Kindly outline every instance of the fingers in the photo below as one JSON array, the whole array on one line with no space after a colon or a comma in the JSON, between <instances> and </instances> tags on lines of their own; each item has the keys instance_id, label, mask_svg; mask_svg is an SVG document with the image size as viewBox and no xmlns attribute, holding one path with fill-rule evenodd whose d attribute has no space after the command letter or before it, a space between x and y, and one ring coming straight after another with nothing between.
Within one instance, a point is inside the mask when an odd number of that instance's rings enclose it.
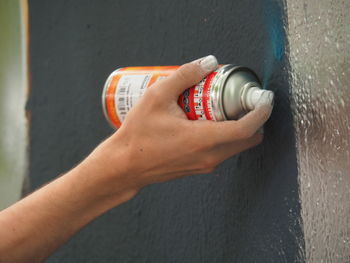
<instances>
[{"instance_id":1,"label":"fingers","mask_svg":"<svg viewBox=\"0 0 350 263\"><path fill-rule=\"evenodd\" d=\"M264 124L269 118L272 112L274 101L274 93L271 91L267 91L265 90L261 95L256 104L255 109L247 114L237 121L238 127L243 133L243 138L248 138L257 132L257 130L261 129Z\"/></svg>"},{"instance_id":2,"label":"fingers","mask_svg":"<svg viewBox=\"0 0 350 263\"><path fill-rule=\"evenodd\" d=\"M162 87L157 87L158 91L163 93L164 97L166 96L177 100L180 94L186 89L191 87L201 81L208 74L213 71L217 69L218 63L216 59L212 54L208 56L183 65L179 68L176 71L160 82L155 84Z\"/></svg>"},{"instance_id":3,"label":"fingers","mask_svg":"<svg viewBox=\"0 0 350 263\"><path fill-rule=\"evenodd\" d=\"M251 137L260 129L270 116L272 111L272 104L265 104L257 107L257 108L250 112L240 119L236 121L225 121L221 122L205 121L197 121L192 124L196 126L198 133L200 133L203 138L207 138L206 143L210 146L214 146L220 144L235 142L241 140L249 139Z\"/></svg>"},{"instance_id":4,"label":"fingers","mask_svg":"<svg viewBox=\"0 0 350 263\"><path fill-rule=\"evenodd\" d=\"M218 165L227 159L234 155L244 151L257 145L261 143L263 139L263 134L257 133L251 137L247 139L229 143L218 145L210 150L201 155L203 157L197 162L201 164L195 169L191 170L189 174L203 174L212 173Z\"/></svg>"},{"instance_id":5,"label":"fingers","mask_svg":"<svg viewBox=\"0 0 350 263\"><path fill-rule=\"evenodd\" d=\"M223 144L220 145L214 148L210 153L218 164L231 157L232 156L251 148L256 146L262 142L263 138L263 134L259 133L255 133L253 136L247 139L242 140L234 142Z\"/></svg>"},{"instance_id":6,"label":"fingers","mask_svg":"<svg viewBox=\"0 0 350 263\"><path fill-rule=\"evenodd\" d=\"M236 129L240 129L237 131L239 135L242 139L251 137L254 134L260 129L269 118L271 114L273 107L271 104L265 104L267 105L262 105L258 107L254 110L250 112L237 121Z\"/></svg>"}]
</instances>

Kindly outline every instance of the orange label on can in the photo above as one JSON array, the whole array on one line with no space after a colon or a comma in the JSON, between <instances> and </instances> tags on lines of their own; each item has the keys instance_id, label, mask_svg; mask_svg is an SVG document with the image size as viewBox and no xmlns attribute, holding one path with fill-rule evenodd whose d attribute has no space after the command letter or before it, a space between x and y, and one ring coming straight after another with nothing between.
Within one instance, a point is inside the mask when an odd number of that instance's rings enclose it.
<instances>
[{"instance_id":1,"label":"orange label on can","mask_svg":"<svg viewBox=\"0 0 350 263\"><path fill-rule=\"evenodd\" d=\"M112 74L107 81L104 94L104 100L106 116L115 127L120 127L125 118L127 113L137 102L143 95L147 88L154 84L156 82L168 76L176 70L180 66L154 66L150 67L128 67L119 69ZM212 81L216 74L214 71L198 84L184 91L184 93L180 95L178 102L179 106L184 110L188 119L195 120L201 119L206 120L214 120L212 110L210 99L210 93Z\"/></svg>"}]
</instances>

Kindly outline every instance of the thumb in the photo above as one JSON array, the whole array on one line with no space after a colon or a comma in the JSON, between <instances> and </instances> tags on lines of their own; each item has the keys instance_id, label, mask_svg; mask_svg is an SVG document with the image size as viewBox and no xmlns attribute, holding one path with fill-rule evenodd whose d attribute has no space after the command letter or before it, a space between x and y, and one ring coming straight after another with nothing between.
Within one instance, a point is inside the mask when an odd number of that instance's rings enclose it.
<instances>
[{"instance_id":1,"label":"thumb","mask_svg":"<svg viewBox=\"0 0 350 263\"><path fill-rule=\"evenodd\" d=\"M205 57L183 65L177 69L177 70L162 81L162 87L157 88L163 88L163 91L174 99L178 99L179 95L185 90L195 85L208 75L211 72L217 69L218 65L217 59L212 55L210 55Z\"/></svg>"},{"instance_id":2,"label":"thumb","mask_svg":"<svg viewBox=\"0 0 350 263\"><path fill-rule=\"evenodd\" d=\"M199 130L205 131L205 135L206 141L209 145L214 145L218 144L234 142L240 140L244 140L252 137L263 125L269 118L271 114L273 107L272 103L274 97L272 92L263 92L263 98L260 99L261 101L254 110L248 113L240 119L236 121L233 120L229 121L218 122L208 121L200 121L196 122L196 126L201 126Z\"/></svg>"}]
</instances>

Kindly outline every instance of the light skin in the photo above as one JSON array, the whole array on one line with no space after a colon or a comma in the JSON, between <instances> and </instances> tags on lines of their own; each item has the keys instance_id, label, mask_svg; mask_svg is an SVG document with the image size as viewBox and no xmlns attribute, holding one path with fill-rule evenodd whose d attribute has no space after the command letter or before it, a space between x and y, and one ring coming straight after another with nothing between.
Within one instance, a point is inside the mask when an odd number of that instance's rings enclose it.
<instances>
[{"instance_id":1,"label":"light skin","mask_svg":"<svg viewBox=\"0 0 350 263\"><path fill-rule=\"evenodd\" d=\"M120 129L104 141L84 160L73 169L6 209L0 212L0 262L42 262L85 225L105 212L131 199L144 187L150 184L162 182L196 174L206 174L214 171L215 167L227 158L261 143L263 136L258 131L268 119L272 110L272 98L262 98L256 108L238 121L215 122L211 121L189 121L177 103L178 96L186 89L197 83L217 67L217 62L210 58L203 58L182 66L173 74L150 87L134 108L129 112L125 121Z\"/></svg>"}]
</instances>

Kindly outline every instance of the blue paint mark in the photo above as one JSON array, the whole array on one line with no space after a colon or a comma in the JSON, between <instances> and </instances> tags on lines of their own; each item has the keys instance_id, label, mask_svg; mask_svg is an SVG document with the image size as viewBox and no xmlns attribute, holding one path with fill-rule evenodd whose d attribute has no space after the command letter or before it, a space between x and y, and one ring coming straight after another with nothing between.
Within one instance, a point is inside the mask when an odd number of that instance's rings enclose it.
<instances>
[{"instance_id":1,"label":"blue paint mark","mask_svg":"<svg viewBox=\"0 0 350 263\"><path fill-rule=\"evenodd\" d=\"M266 0L265 9L266 29L268 36L267 51L266 49L263 82L263 87L266 88L275 68L283 58L285 53L285 43L286 45L285 37L284 22L283 17L284 15L281 3L277 0Z\"/></svg>"}]
</instances>

